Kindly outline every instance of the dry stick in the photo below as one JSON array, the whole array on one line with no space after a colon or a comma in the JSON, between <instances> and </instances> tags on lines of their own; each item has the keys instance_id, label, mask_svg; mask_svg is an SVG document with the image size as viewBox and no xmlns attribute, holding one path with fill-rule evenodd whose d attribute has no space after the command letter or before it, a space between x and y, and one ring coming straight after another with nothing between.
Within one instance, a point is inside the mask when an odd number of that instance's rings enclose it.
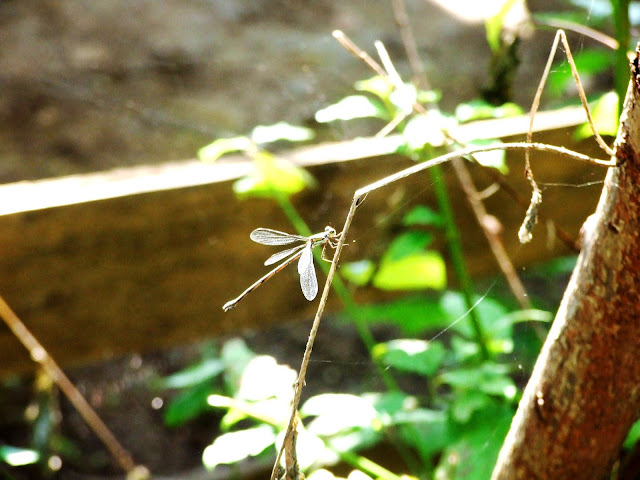
<instances>
[{"instance_id":1,"label":"dry stick","mask_svg":"<svg viewBox=\"0 0 640 480\"><path fill-rule=\"evenodd\" d=\"M533 149L551 153L556 153L572 159L605 167L614 166L612 162L606 160L594 159L588 156L557 146L538 143L514 142L497 145L491 145L467 148L440 156L425 162L414 165L357 190L354 195L331 265L305 349L298 378L294 386L294 397L292 401L291 414L283 444L279 451L272 471L271 480L275 480L283 450L289 439L294 433L298 408L300 401L302 389L305 383L306 373L315 339L326 304L331 285L346 238L357 208L365 197L371 192L412 175L437 165L445 163L455 158L472 155L477 153L500 150L529 150Z\"/></svg>"},{"instance_id":2,"label":"dry stick","mask_svg":"<svg viewBox=\"0 0 640 480\"><path fill-rule=\"evenodd\" d=\"M539 106L542 93L548 76L560 41L562 41L570 68L578 89L579 96L583 105L587 118L589 124L593 132L598 145L610 156L614 155L613 151L604 141L595 128L593 122L584 90L581 83L564 30L558 30L554 39L554 41L531 107L529 129L527 133L526 141L531 143L532 139L534 118ZM529 181L533 191L529 207L526 213L524 221L518 233L521 243L526 243L530 241L532 237L532 230L537 221L538 215L538 209L542 199L541 192L534 178L530 163L530 151L525 151L525 173L526 177Z\"/></svg>"},{"instance_id":3,"label":"dry stick","mask_svg":"<svg viewBox=\"0 0 640 480\"><path fill-rule=\"evenodd\" d=\"M490 228L486 221L489 217L483 202L463 161L455 158L452 163L456 174L470 204L477 221L481 228L496 260L505 277L512 292L523 309L531 308L531 303L524 287L508 255L498 232L494 228ZM410 65L419 85L429 85L416 45L412 29L409 23L404 0L391 0L392 9L397 24L401 32L401 36ZM457 144L461 143L452 138Z\"/></svg>"},{"instance_id":4,"label":"dry stick","mask_svg":"<svg viewBox=\"0 0 640 480\"><path fill-rule=\"evenodd\" d=\"M531 303L526 291L515 269L506 252L498 231L486 224L486 221L491 218L487 212L483 203L476 189L470 174L467 168L462 160L458 158L452 161L456 174L470 204L473 212L481 226L486 239L499 266L506 278L510 288L520 305L522 309L531 309Z\"/></svg>"},{"instance_id":5,"label":"dry stick","mask_svg":"<svg viewBox=\"0 0 640 480\"><path fill-rule=\"evenodd\" d=\"M134 472L142 472L145 467L137 466L131 456L118 441L113 434L103 422L79 391L53 359L4 300L0 295L0 315L7 325L29 352L32 359L41 365L103 443L123 470L130 476Z\"/></svg>"}]
</instances>

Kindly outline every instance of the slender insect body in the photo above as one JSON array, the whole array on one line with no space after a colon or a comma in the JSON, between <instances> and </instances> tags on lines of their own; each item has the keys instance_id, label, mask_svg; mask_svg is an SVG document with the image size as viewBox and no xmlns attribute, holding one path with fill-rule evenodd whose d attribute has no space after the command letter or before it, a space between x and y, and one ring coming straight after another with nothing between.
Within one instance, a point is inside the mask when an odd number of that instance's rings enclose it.
<instances>
[{"instance_id":1,"label":"slender insect body","mask_svg":"<svg viewBox=\"0 0 640 480\"><path fill-rule=\"evenodd\" d=\"M318 294L318 285L314 267L312 249L323 244L323 253L322 258L326 260L324 254L326 246L336 247L340 236L335 229L327 226L323 232L306 237L265 228L258 228L251 233L250 237L254 242L266 245L286 245L297 242L305 242L302 244L274 254L263 263L268 266L283 260L283 262L255 282L237 297L224 305L222 310L227 311L235 307L240 300L294 261L298 260L298 270L302 292L307 300L312 301Z\"/></svg>"}]
</instances>

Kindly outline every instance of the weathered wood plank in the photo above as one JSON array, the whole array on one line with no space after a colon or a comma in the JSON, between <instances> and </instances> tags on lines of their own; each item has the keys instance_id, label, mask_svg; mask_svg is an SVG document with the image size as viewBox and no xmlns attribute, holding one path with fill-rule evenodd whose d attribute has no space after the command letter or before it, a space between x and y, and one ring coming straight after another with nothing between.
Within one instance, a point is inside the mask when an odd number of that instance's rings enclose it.
<instances>
[{"instance_id":1,"label":"weathered wood plank","mask_svg":"<svg viewBox=\"0 0 640 480\"><path fill-rule=\"evenodd\" d=\"M258 225L287 230L286 221L275 205L265 200L238 201L231 192L229 180L246 171L249 165L224 162L214 166L185 163L2 186L0 196L4 214L0 216L0 293L62 366L125 352L155 349L249 328L262 327L308 315L313 307L300 294L294 269L281 274L275 283L260 288L231 312L224 314L220 307L265 271L261 264L273 251L250 241L247 234ZM320 150L308 150L317 156L311 169L323 189L298 195L294 201L313 229L322 229L325 224L341 225L355 189L409 164L407 160L391 155L335 163L330 155L319 156ZM346 250L345 261L373 254L394 228L399 207L432 202L428 176L418 176L397 187L370 196L356 219L352 236L359 241ZM488 200L487 208L505 222L505 241L517 265L523 265L567 251L559 244L546 250L544 228L539 228L533 246L519 247L515 236L525 208L514 205L505 195L498 195ZM594 209L599 186L575 189L563 196L559 188L545 195L544 211L553 212L570 232L577 232L585 216ZM452 195L475 275L496 271L494 264L461 195ZM604 173L555 158L536 160L537 180L569 183L602 178ZM0 375L30 368L28 356L7 329L0 329ZM514 185L528 195L518 155L511 159ZM366 151L364 143L354 145L352 153L342 148L343 161ZM71 195L64 201L57 196L67 190ZM488 184L485 176L478 176L481 187ZM563 142L566 132L554 133ZM449 174L452 188L457 188L453 176ZM375 292L364 292L359 295L372 297ZM566 208L569 195L574 203Z\"/></svg>"}]
</instances>

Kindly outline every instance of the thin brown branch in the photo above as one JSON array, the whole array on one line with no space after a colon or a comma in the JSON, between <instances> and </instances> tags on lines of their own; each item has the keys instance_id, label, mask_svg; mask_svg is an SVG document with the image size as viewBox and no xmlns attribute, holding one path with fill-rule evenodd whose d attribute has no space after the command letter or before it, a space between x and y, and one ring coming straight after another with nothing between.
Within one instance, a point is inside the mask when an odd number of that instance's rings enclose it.
<instances>
[{"instance_id":1,"label":"thin brown branch","mask_svg":"<svg viewBox=\"0 0 640 480\"><path fill-rule=\"evenodd\" d=\"M28 351L32 359L40 365L60 389L94 432L100 439L119 465L127 474L129 478L146 478L151 477L146 467L136 465L130 454L124 448L75 386L45 349L27 328L0 295L0 316L18 339Z\"/></svg>"}]
</instances>

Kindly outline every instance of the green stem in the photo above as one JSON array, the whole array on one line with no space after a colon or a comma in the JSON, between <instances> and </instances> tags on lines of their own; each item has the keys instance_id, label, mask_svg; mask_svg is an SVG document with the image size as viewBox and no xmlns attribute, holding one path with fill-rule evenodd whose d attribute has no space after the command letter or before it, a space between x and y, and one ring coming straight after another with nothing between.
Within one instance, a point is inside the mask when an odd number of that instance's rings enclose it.
<instances>
[{"instance_id":1,"label":"green stem","mask_svg":"<svg viewBox=\"0 0 640 480\"><path fill-rule=\"evenodd\" d=\"M476 341L485 360L490 357L487 345L486 336L477 313L477 310L473 308L474 302L474 291L472 282L467 270L462 249L459 232L454 217L446 186L444 182L442 170L439 166L434 166L428 170L433 182L440 213L441 213L445 221L445 232L449 253L453 268L460 285L469 313L469 318L476 337Z\"/></svg>"},{"instance_id":2,"label":"green stem","mask_svg":"<svg viewBox=\"0 0 640 480\"><path fill-rule=\"evenodd\" d=\"M386 480L401 480L401 477L388 470L374 462L366 458L353 453L344 451L346 452L338 452L341 459L347 463L357 468L363 472L374 478Z\"/></svg>"},{"instance_id":3,"label":"green stem","mask_svg":"<svg viewBox=\"0 0 640 480\"><path fill-rule=\"evenodd\" d=\"M615 89L619 99L618 106L618 116L620 115L629 81L629 62L627 56L627 52L629 48L630 29L629 10L629 0L611 0L611 4L613 9L613 17L615 37L618 42L618 48L615 53L614 80Z\"/></svg>"},{"instance_id":4,"label":"green stem","mask_svg":"<svg viewBox=\"0 0 640 480\"><path fill-rule=\"evenodd\" d=\"M399 387L389 371L373 355L373 349L376 344L374 337L366 322L360 319L356 309L356 305L351 294L342 280L339 275L335 275L332 284L332 286L343 305L349 317L353 319L356 328L360 337L375 365L386 387L390 391L399 391ZM297 211L287 196L283 194L275 194L279 205L298 234L309 237L312 233L307 224ZM321 255L319 251L314 251L314 255L323 272L327 274L329 269L329 265L321 259Z\"/></svg>"}]
</instances>

